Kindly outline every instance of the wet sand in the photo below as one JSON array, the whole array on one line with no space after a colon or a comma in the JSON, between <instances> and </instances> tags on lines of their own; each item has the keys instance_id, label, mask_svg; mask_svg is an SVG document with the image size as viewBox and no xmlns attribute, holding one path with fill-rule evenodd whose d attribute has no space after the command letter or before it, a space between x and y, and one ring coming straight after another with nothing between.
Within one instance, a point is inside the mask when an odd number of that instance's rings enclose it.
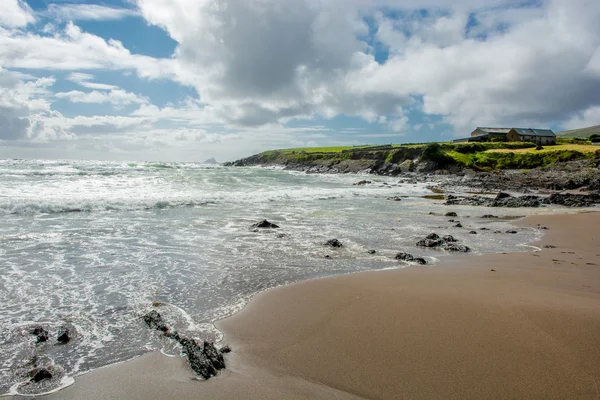
<instances>
[{"instance_id":1,"label":"wet sand","mask_svg":"<svg viewBox=\"0 0 600 400\"><path fill-rule=\"evenodd\" d=\"M362 273L308 281L267 291L255 297L243 311L218 323L233 351L227 358L228 368L222 375L209 381L195 381L184 360L153 353L129 362L101 369L77 378L72 387L42 398L53 399L338 399L600 399L600 213L581 213L572 215L536 216L516 222L517 226L549 226L547 234L537 246L555 245L537 252L454 257L435 266Z\"/></svg>"}]
</instances>

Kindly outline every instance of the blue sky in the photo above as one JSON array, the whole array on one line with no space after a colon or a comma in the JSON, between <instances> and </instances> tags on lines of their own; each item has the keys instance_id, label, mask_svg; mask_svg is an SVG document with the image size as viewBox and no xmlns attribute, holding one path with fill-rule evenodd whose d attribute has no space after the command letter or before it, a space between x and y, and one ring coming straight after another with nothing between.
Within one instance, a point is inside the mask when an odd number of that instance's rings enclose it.
<instances>
[{"instance_id":1,"label":"blue sky","mask_svg":"<svg viewBox=\"0 0 600 400\"><path fill-rule=\"evenodd\" d=\"M5 0L0 7L0 157L54 158L135 159L199 161L212 157L224 162L271 148L376 143L402 143L447 140L466 135L477 126L504 126L547 127L557 130L600 124L600 5L597 1L415 0L196 0L59 1L47 0Z\"/></svg>"}]
</instances>

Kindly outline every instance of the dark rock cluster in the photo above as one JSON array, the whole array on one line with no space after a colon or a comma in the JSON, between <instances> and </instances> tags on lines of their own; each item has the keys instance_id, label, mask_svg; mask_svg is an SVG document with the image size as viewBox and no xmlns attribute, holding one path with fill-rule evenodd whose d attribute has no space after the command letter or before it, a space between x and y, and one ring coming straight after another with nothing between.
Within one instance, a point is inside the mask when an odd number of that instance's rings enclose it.
<instances>
[{"instance_id":1,"label":"dark rock cluster","mask_svg":"<svg viewBox=\"0 0 600 400\"><path fill-rule=\"evenodd\" d=\"M151 328L162 332L167 337L176 341L182 346L182 350L188 360L193 371L205 379L212 377L217 375L218 371L225 368L225 362L222 354L231 352L231 348L226 346L219 350L214 345L214 343L206 341L199 342L193 338L187 338L170 329L160 314L155 310L153 310L142 316L143 321Z\"/></svg>"},{"instance_id":2,"label":"dark rock cluster","mask_svg":"<svg viewBox=\"0 0 600 400\"><path fill-rule=\"evenodd\" d=\"M587 194L557 193L545 197L534 195L514 196L501 192L495 198L480 196L478 195L469 197L461 196L447 195L445 205L468 205L494 207L508 207L512 208L521 207L539 207L543 205L559 205L571 207L590 207L600 203L600 194L593 193ZM486 218L494 218L490 214L483 217Z\"/></svg>"},{"instance_id":3,"label":"dark rock cluster","mask_svg":"<svg viewBox=\"0 0 600 400\"><path fill-rule=\"evenodd\" d=\"M259 222L252 225L253 228L267 228L265 229L274 228L279 228L279 226L275 224L270 222L265 219Z\"/></svg>"},{"instance_id":4,"label":"dark rock cluster","mask_svg":"<svg viewBox=\"0 0 600 400\"><path fill-rule=\"evenodd\" d=\"M441 237L437 233L432 233L425 238L420 240L416 244L416 246L421 247L434 248L438 248L453 252L469 252L472 250L470 248L464 245L458 244L456 239L452 236L448 235Z\"/></svg>"},{"instance_id":5,"label":"dark rock cluster","mask_svg":"<svg viewBox=\"0 0 600 400\"><path fill-rule=\"evenodd\" d=\"M428 263L427 262L424 258L420 257L415 257L412 255L408 253L401 252L397 254L396 253L395 259L397 260L409 262L413 262L417 263L421 265L425 265Z\"/></svg>"}]
</instances>

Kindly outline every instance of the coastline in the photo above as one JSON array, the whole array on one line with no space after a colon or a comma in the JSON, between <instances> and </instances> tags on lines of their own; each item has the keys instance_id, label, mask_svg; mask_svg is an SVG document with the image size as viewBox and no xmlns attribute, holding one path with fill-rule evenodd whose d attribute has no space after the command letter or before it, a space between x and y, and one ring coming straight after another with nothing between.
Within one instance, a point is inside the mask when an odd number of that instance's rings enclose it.
<instances>
[{"instance_id":1,"label":"coastline","mask_svg":"<svg viewBox=\"0 0 600 400\"><path fill-rule=\"evenodd\" d=\"M539 244L558 246L538 252L453 257L435 266L368 272L311 280L269 290L254 297L241 312L217 323L234 351L228 357L228 369L219 377L206 382L195 381L184 360L152 353L128 362L100 369L76 378L75 384L63 390L40 398L54 399L97 398L246 398L598 398L600 377L600 263L596 226L600 221L600 212L527 217L515 223L520 226L547 225L550 229Z\"/></svg>"}]
</instances>

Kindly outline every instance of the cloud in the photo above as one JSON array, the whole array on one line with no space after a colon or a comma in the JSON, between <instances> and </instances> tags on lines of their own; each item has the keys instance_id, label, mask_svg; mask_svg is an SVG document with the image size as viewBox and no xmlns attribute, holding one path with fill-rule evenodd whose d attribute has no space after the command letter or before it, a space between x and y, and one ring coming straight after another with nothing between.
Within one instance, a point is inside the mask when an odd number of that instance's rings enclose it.
<instances>
[{"instance_id":1,"label":"cloud","mask_svg":"<svg viewBox=\"0 0 600 400\"><path fill-rule=\"evenodd\" d=\"M145 78L153 79L173 77L174 73L178 68L171 59L158 59L144 55L132 54L120 41L112 39L106 40L98 36L84 32L74 24L68 23L64 30L52 36L44 36L29 32L13 31L4 31L0 29L0 67L9 68L76 71L97 69L102 70L132 70L137 72L138 76Z\"/></svg>"},{"instance_id":2,"label":"cloud","mask_svg":"<svg viewBox=\"0 0 600 400\"><path fill-rule=\"evenodd\" d=\"M600 125L600 106L592 106L579 113L569 120L563 124L564 128L568 130L571 129L576 129L583 128L591 126Z\"/></svg>"},{"instance_id":3,"label":"cloud","mask_svg":"<svg viewBox=\"0 0 600 400\"><path fill-rule=\"evenodd\" d=\"M74 91L56 93L55 96L60 99L66 99L71 102L76 103L99 103L97 104L107 103L119 107L131 104L144 104L149 102L148 98L129 92L127 92L121 89L115 89L108 91L100 91L94 90L90 92L85 92L73 90Z\"/></svg>"},{"instance_id":4,"label":"cloud","mask_svg":"<svg viewBox=\"0 0 600 400\"><path fill-rule=\"evenodd\" d=\"M92 20L115 20L139 15L136 10L124 8L116 8L93 4L50 4L47 9L43 12L43 15L50 18L61 21Z\"/></svg>"},{"instance_id":5,"label":"cloud","mask_svg":"<svg viewBox=\"0 0 600 400\"><path fill-rule=\"evenodd\" d=\"M119 87L114 85L92 82L88 82L95 77L91 74L78 72L74 72L69 74L66 78L68 80L74 82L83 87L91 89L102 90L108 90L119 89Z\"/></svg>"},{"instance_id":6,"label":"cloud","mask_svg":"<svg viewBox=\"0 0 600 400\"><path fill-rule=\"evenodd\" d=\"M0 27L15 28L23 27L35 21L35 18L31 9L25 1L21 0L2 0L0 3Z\"/></svg>"}]
</instances>

